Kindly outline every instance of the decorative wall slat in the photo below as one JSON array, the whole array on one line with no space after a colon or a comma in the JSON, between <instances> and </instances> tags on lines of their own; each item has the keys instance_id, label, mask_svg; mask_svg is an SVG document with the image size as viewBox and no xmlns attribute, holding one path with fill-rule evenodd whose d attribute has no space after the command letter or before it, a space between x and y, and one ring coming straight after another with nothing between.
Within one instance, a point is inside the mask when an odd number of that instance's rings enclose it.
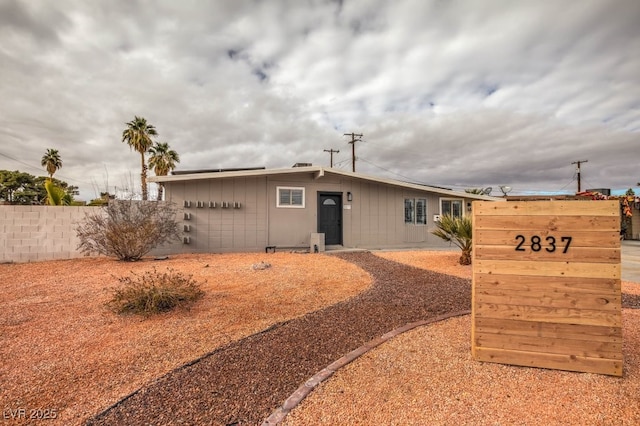
<instances>
[{"instance_id":1,"label":"decorative wall slat","mask_svg":"<svg viewBox=\"0 0 640 426\"><path fill-rule=\"evenodd\" d=\"M621 376L623 366L620 274L620 209L618 201L534 201L497 203L473 202L474 241L473 262L472 335L472 354L475 360L526 366L596 373Z\"/></svg>"}]
</instances>

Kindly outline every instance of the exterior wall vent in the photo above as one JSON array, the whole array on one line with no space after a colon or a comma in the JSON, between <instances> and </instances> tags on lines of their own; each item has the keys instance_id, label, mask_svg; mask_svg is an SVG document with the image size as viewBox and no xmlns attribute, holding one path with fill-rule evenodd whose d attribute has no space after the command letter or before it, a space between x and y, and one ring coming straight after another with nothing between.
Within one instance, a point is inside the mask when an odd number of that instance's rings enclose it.
<instances>
[{"instance_id":1,"label":"exterior wall vent","mask_svg":"<svg viewBox=\"0 0 640 426\"><path fill-rule=\"evenodd\" d=\"M191 220L191 213L189 213L185 212L184 215L184 220Z\"/></svg>"},{"instance_id":2,"label":"exterior wall vent","mask_svg":"<svg viewBox=\"0 0 640 426\"><path fill-rule=\"evenodd\" d=\"M186 223L183 227L183 231L186 232L190 232L191 230L191 226L187 224Z\"/></svg>"},{"instance_id":3,"label":"exterior wall vent","mask_svg":"<svg viewBox=\"0 0 640 426\"><path fill-rule=\"evenodd\" d=\"M217 206L215 201L209 201L208 205L210 209L211 208L216 208L216 206Z\"/></svg>"},{"instance_id":4,"label":"exterior wall vent","mask_svg":"<svg viewBox=\"0 0 640 426\"><path fill-rule=\"evenodd\" d=\"M184 199L183 206L186 208L190 208L191 206L191 201L185 200Z\"/></svg>"},{"instance_id":5,"label":"exterior wall vent","mask_svg":"<svg viewBox=\"0 0 640 426\"><path fill-rule=\"evenodd\" d=\"M225 208L229 208L229 204L231 203L227 202L221 202L221 207L227 209Z\"/></svg>"},{"instance_id":6,"label":"exterior wall vent","mask_svg":"<svg viewBox=\"0 0 640 426\"><path fill-rule=\"evenodd\" d=\"M202 201L197 201L197 208L204 208L204 202Z\"/></svg>"},{"instance_id":7,"label":"exterior wall vent","mask_svg":"<svg viewBox=\"0 0 640 426\"><path fill-rule=\"evenodd\" d=\"M240 209L242 205L241 204L240 202L234 202L233 204L233 208L236 209Z\"/></svg>"},{"instance_id":8,"label":"exterior wall vent","mask_svg":"<svg viewBox=\"0 0 640 426\"><path fill-rule=\"evenodd\" d=\"M184 238L183 236L183 244L190 244L190 238L189 236L185 236Z\"/></svg>"}]
</instances>

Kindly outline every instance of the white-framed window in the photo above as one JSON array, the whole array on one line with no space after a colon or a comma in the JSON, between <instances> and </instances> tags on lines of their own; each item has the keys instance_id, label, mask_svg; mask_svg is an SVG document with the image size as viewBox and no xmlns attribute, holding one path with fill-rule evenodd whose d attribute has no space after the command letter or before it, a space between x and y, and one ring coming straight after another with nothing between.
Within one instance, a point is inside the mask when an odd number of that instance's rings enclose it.
<instances>
[{"instance_id":1,"label":"white-framed window","mask_svg":"<svg viewBox=\"0 0 640 426\"><path fill-rule=\"evenodd\" d=\"M305 187L285 187L277 186L277 207L282 208L305 208Z\"/></svg>"},{"instance_id":2,"label":"white-framed window","mask_svg":"<svg viewBox=\"0 0 640 426\"><path fill-rule=\"evenodd\" d=\"M453 217L462 217L464 213L463 212L463 199L452 199L440 198L440 215L449 215Z\"/></svg>"},{"instance_id":3,"label":"white-framed window","mask_svg":"<svg viewBox=\"0 0 640 426\"><path fill-rule=\"evenodd\" d=\"M426 199L422 198L406 198L404 201L404 216L406 224L426 224L427 207L426 203Z\"/></svg>"}]
</instances>

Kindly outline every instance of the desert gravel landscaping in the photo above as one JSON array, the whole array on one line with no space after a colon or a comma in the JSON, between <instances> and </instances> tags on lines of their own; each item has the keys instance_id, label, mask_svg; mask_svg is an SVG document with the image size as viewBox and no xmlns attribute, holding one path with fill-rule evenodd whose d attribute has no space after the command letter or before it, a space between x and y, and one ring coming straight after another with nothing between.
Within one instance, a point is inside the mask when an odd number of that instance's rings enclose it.
<instances>
[{"instance_id":1,"label":"desert gravel landscaping","mask_svg":"<svg viewBox=\"0 0 640 426\"><path fill-rule=\"evenodd\" d=\"M422 251L325 255L288 254L186 255L159 262L122 263L107 259L87 259L29 264L0 265L1 343L0 393L3 409L55 409L58 418L45 424L234 424L259 424L309 377L344 354L403 324L470 308L470 267L457 266L458 253ZM349 398L330 399L333 382L345 392L359 393L371 383L373 405L370 413L386 412L379 422L391 424L424 424L425 420L447 419L450 394L464 396L463 401L476 400L459 368L475 377L480 364L470 362L466 317L415 330L390 341L337 373L308 398L286 421L312 425L323 420L319 413L342 413L342 422L369 424ZM117 285L117 277L154 268L171 267L205 282L206 296L188 311L181 310L147 319L132 316L118 317L104 308L108 288ZM521 385L543 390L557 385L576 397L548 402L551 411L585 400L579 391L571 392L572 381L548 381L557 374L582 377L591 390L604 377L491 365L508 373L490 373L493 385L514 376L509 369L526 370L535 378L536 388L526 379ZM638 334L640 322L637 310L624 309L625 343L625 378L604 378L624 385L617 395L638 394ZM358 364L382 350L398 350L386 364L361 368ZM623 305L638 307L638 284L623 283ZM440 376L412 380L409 365L424 374L437 368ZM621 413L631 420L638 405L621 397L617 403L630 407ZM425 379L432 394L446 395L437 405L425 391ZM482 398L464 412L473 421ZM260 271L251 267L265 260L272 266ZM411 411L410 404L431 407L430 411ZM526 408L512 391L513 407ZM393 394L401 395L400 406Z\"/></svg>"},{"instance_id":2,"label":"desert gravel landscaping","mask_svg":"<svg viewBox=\"0 0 640 426\"><path fill-rule=\"evenodd\" d=\"M372 283L369 275L355 266L335 257L278 253L269 255L255 254L191 255L176 256L164 261L121 262L104 258L87 258L72 260L0 265L0 405L3 410L3 421L12 424L30 423L11 419L11 413L19 418L19 409L43 411L35 414L54 413L56 418L43 423L50 425L80 424L125 396L168 372L217 348L262 330L275 323L297 317L360 293ZM110 296L109 289L120 285L116 278L154 269L171 268L194 276L207 294L187 312L180 310L147 319L135 316L117 316L103 306ZM254 270L252 266L267 261L272 266L263 270Z\"/></svg>"},{"instance_id":3,"label":"desert gravel landscaping","mask_svg":"<svg viewBox=\"0 0 640 426\"><path fill-rule=\"evenodd\" d=\"M623 334L624 378L569 372L476 362L471 359L470 337L471 321L469 315L414 329L397 337L357 359L317 387L284 421L283 425L336 424L435 425L466 424L481 425L625 425L640 424L640 309L640 283L623 282ZM379 252L379 256L421 268L432 268L462 277L471 277L471 267L457 265L454 253L416 252Z\"/></svg>"}]
</instances>

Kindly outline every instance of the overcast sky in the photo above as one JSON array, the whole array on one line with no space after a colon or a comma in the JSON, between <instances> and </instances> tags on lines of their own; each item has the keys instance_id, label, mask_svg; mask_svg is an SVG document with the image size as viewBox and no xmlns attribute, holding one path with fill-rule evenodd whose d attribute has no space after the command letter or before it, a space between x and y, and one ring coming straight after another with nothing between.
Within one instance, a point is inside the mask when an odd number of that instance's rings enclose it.
<instances>
[{"instance_id":1,"label":"overcast sky","mask_svg":"<svg viewBox=\"0 0 640 426\"><path fill-rule=\"evenodd\" d=\"M576 192L575 161L582 161L582 188L637 189L640 175L640 0L517 1L481 0L208 1L58 0L0 0L0 168L46 175L39 161L47 148L59 149L64 165L55 176L81 188L81 198L87 200L108 189L139 185L139 156L120 140L126 123L138 115L146 118L159 132L158 142L168 142L182 157L177 170L264 166L268 168L290 167L297 161L329 166L329 148L341 151L334 155L335 167L351 171L350 132L365 135L356 145L356 172L459 189L493 186L493 195L500 195L499 185L512 186L512 195L533 192Z\"/></svg>"}]
</instances>

